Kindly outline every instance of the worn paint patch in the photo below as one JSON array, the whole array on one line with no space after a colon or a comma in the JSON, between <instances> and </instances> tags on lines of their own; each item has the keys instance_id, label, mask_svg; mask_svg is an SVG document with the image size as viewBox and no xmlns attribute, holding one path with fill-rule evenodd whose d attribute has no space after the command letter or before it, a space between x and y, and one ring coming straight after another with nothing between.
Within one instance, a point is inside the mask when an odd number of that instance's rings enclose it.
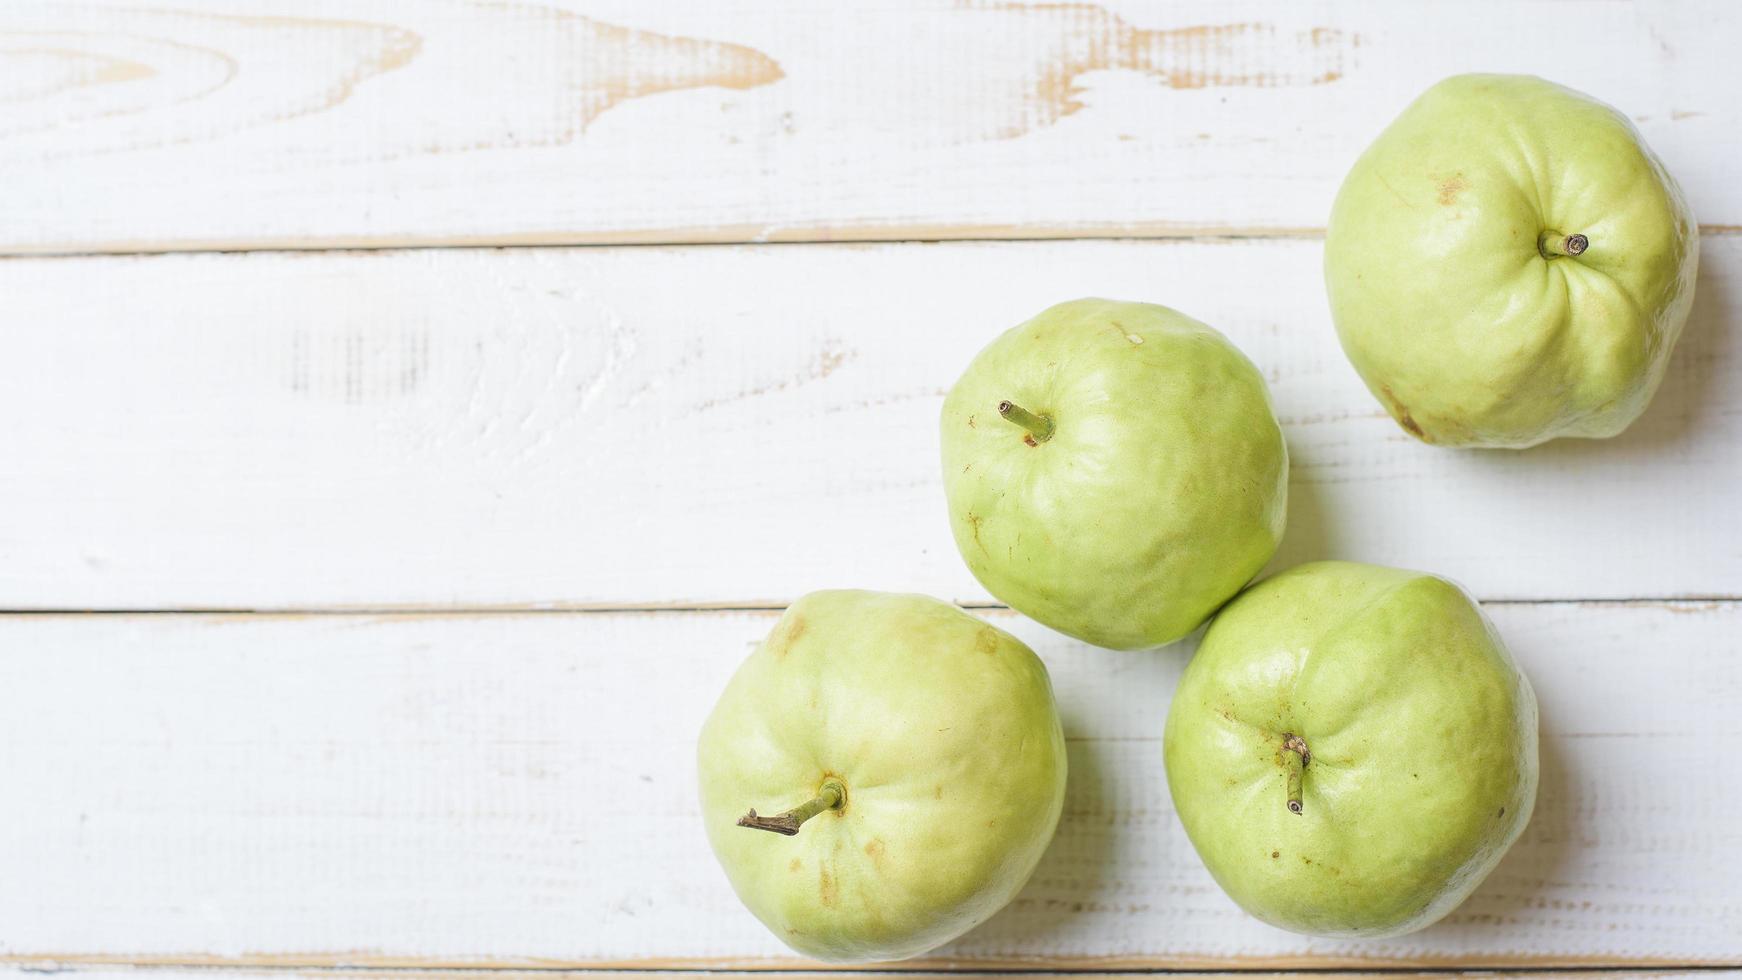
<instances>
[{"instance_id":1,"label":"worn paint patch","mask_svg":"<svg viewBox=\"0 0 1742 980\"><path fill-rule=\"evenodd\" d=\"M319 31L337 28L367 33L373 42L337 77L328 83L321 102L303 111L317 111L338 105L350 97L357 86L367 79L404 68L417 58L423 47L423 37L413 32L384 25L345 21L311 21L286 18L251 18L259 24L266 26L281 24L307 30Z\"/></svg>"},{"instance_id":2,"label":"worn paint patch","mask_svg":"<svg viewBox=\"0 0 1742 980\"><path fill-rule=\"evenodd\" d=\"M65 65L45 65L41 56L0 66L0 106L25 95L37 101L91 75L126 73L144 84L108 87L113 91L52 112L0 114L0 136L54 129L77 134L56 152L142 148L206 140L335 108L349 101L364 83L391 72L413 67L422 91L418 112L380 113L367 147L331 148L332 153L366 153L369 159L569 143L608 110L636 98L695 88L749 89L785 77L773 58L744 45L650 32L536 4L479 4L488 19L476 33L476 43L429 45L418 31L396 24L294 16L243 16L155 10L120 11L100 18L74 10L42 20L40 30L0 32L0 44L53 50ZM442 113L441 103L463 97L488 101L495 110L482 116ZM132 116L161 111L148 127Z\"/></svg>"},{"instance_id":3,"label":"worn paint patch","mask_svg":"<svg viewBox=\"0 0 1742 980\"><path fill-rule=\"evenodd\" d=\"M150 65L125 57L58 47L28 47L0 51L0 104L45 98L78 88L136 81L152 77L157 72Z\"/></svg>"},{"instance_id":4,"label":"worn paint patch","mask_svg":"<svg viewBox=\"0 0 1742 980\"><path fill-rule=\"evenodd\" d=\"M145 148L201 141L334 108L347 101L364 81L409 65L423 49L421 35L385 24L324 18L230 15L158 10L117 10L98 15L89 10L69 6L31 24L32 29L0 32L0 43L55 54L55 64L28 57L12 66L31 68L18 80L0 64L0 135L13 138L35 134L54 140L47 159L85 151ZM58 98L70 86L78 89L76 97Z\"/></svg>"},{"instance_id":5,"label":"worn paint patch","mask_svg":"<svg viewBox=\"0 0 1742 980\"><path fill-rule=\"evenodd\" d=\"M1001 3L974 5L970 9L1020 18L1016 29L1000 32L1023 40L1036 56L1029 79L1028 107L1023 119L1009 124L1001 135L1016 136L1051 124L1083 108L1079 78L1088 72L1112 70L1138 72L1159 80L1169 88L1187 90L1221 87L1274 88L1332 83L1354 67L1354 52L1360 43L1359 35L1328 27L1284 31L1270 24L1251 22L1152 29L1137 28L1105 8L1090 4L1054 3L1029 5Z\"/></svg>"},{"instance_id":6,"label":"worn paint patch","mask_svg":"<svg viewBox=\"0 0 1742 980\"><path fill-rule=\"evenodd\" d=\"M514 19L527 18L541 22L562 41L565 89L571 124L559 128L560 140L568 140L609 109L628 100L667 92L706 87L745 90L777 82L785 76L778 62L762 52L743 45L634 29L553 8L518 4L501 4L494 7Z\"/></svg>"}]
</instances>

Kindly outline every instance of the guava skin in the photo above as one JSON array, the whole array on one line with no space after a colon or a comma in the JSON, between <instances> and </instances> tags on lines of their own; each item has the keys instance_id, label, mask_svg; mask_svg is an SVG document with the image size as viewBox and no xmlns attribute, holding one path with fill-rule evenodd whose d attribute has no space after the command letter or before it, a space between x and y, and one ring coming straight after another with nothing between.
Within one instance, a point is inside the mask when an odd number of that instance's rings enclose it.
<instances>
[{"instance_id":1,"label":"guava skin","mask_svg":"<svg viewBox=\"0 0 1742 980\"><path fill-rule=\"evenodd\" d=\"M1002 335L979 353L945 399L941 419L942 465L951 526L958 549L976 579L999 600L1053 629L1104 648L1137 649L1171 642L1191 632L1263 568L1274 553L1285 529L1288 453L1263 378L1242 353L1211 327L1160 305L1083 298L1054 306ZM1043 442L998 413L1003 400L1051 420L1055 431Z\"/></svg>"},{"instance_id":2,"label":"guava skin","mask_svg":"<svg viewBox=\"0 0 1742 980\"><path fill-rule=\"evenodd\" d=\"M1457 585L1431 575L1348 562L1321 562L1298 567L1251 588L1216 617L1178 685L1166 723L1164 752L1171 797L1188 836L1217 883L1249 914L1280 928L1316 936L1381 938L1422 929L1458 906L1492 870L1529 821L1538 785L1538 714L1532 688L1479 608ZM1282 749L1287 736L1298 736L1310 756L1300 772L1300 813L1288 807L1288 773L1299 754Z\"/></svg>"},{"instance_id":3,"label":"guava skin","mask_svg":"<svg viewBox=\"0 0 1742 980\"><path fill-rule=\"evenodd\" d=\"M1625 115L1580 93L1530 76L1462 75L1439 82L1408 107L1359 158L1336 196L1327 233L1324 271L1334 322L1346 354L1369 388L1406 430L1429 444L1522 449L1560 436L1602 438L1618 434L1643 412L1660 382L1693 300L1699 247L1698 228L1680 190ZM1588 244L1580 254L1546 254L1538 245L1544 232L1585 236Z\"/></svg>"},{"instance_id":4,"label":"guava skin","mask_svg":"<svg viewBox=\"0 0 1742 980\"><path fill-rule=\"evenodd\" d=\"M949 604L925 596L825 590L794 602L731 680L701 732L698 755L701 807L710 844L742 902L778 937L799 954L838 963L896 960L921 954L968 931L1007 904L1028 880L1054 834L1064 800L1067 752L1048 674L1040 659L1019 640ZM768 816L799 805L813 797L828 778L845 785L845 805L816 814L789 837L735 825L749 808Z\"/></svg>"}]
</instances>

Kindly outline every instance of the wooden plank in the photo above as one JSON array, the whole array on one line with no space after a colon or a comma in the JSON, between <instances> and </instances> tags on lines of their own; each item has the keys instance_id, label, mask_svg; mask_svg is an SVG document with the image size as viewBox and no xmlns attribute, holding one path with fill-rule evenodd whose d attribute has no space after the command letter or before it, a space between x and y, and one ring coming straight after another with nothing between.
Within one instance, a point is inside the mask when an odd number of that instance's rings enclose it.
<instances>
[{"instance_id":1,"label":"wooden plank","mask_svg":"<svg viewBox=\"0 0 1742 980\"><path fill-rule=\"evenodd\" d=\"M686 968L800 967L737 902L708 852L693 800L693 737L727 676L774 619L770 612L394 616L0 616L0 824L0 954L14 961ZM1491 611L1542 697L1544 778L1534 822L1490 880L1441 926L1381 942L1313 941L1266 927L1240 913L1209 880L1173 817L1161 770L1159 737L1168 697L1190 647L1128 654L1088 649L1003 610L988 616L1035 646L1054 672L1073 767L1062 829L1031 884L1005 912L921 965L1208 969L1742 963L1742 904L1728 856L1742 846L1742 788L1729 761L1742 730L1733 707L1742 693L1742 604L1497 604Z\"/></svg>"},{"instance_id":2,"label":"wooden plank","mask_svg":"<svg viewBox=\"0 0 1742 980\"><path fill-rule=\"evenodd\" d=\"M1024 243L297 253L1 261L0 482L0 608L233 608L773 605L826 585L918 590L979 604L989 599L963 568L943 519L935 423L943 393L981 345L1054 301L1090 294L1166 302L1223 329L1266 372L1293 451L1291 526L1279 563L1334 556L1433 569L1459 579L1486 599L1742 596L1742 545L1734 503L1742 472L1742 363L1730 324L1742 276L1742 237L1708 241L1693 318L1650 413L1621 439L1560 443L1523 453L1456 452L1415 444L1385 416L1342 357L1324 307L1318 243L1297 241Z\"/></svg>"},{"instance_id":3,"label":"wooden plank","mask_svg":"<svg viewBox=\"0 0 1742 980\"><path fill-rule=\"evenodd\" d=\"M1414 94L1445 75L1475 69L1545 74L1623 107L1665 158L1707 226L1742 226L1742 196L1731 171L1742 150L1742 71L1730 41L1742 31L1742 7L1720 0L1651 5L1492 0L1410 5L1349 0L1285 6L1248 0L855 3L796 9L743 0L652 5L633 0L546 0L463 5L351 0L136 0L93 6L27 1L0 6L0 173L8 187L0 251L42 252L485 243L668 242L1299 233L1322 226L1336 185L1353 158Z\"/></svg>"},{"instance_id":4,"label":"wooden plank","mask_svg":"<svg viewBox=\"0 0 1742 980\"><path fill-rule=\"evenodd\" d=\"M164 980L269 980L276 977L300 977L309 980L372 980L389 970L405 980L650 980L687 980L698 974L691 970L588 970L487 968L464 968L460 970L430 970L426 968L344 968L338 965L315 968L251 968L244 966L188 966L184 964L0 964L0 977L31 980L41 973L66 973L73 980L138 980L155 977ZM1278 980L1358 980L1363 977L1385 977L1397 980L1427 980L1444 977L1507 977L1518 980L1734 980L1742 975L1742 970L1633 970L1629 967L1606 970L1352 971L1313 971L1309 973L1269 973ZM1158 975L1158 971L1146 970L1128 974L1111 971L1055 971L1023 970L1020 975L1036 980L1137 980ZM962 971L854 969L853 976L894 980L944 980L962 976ZM825 980L849 971L831 967L827 970L780 970L780 977L792 980ZM706 977L764 977L766 970L711 970ZM1191 976L1209 980L1241 980L1252 973L1209 973L1194 970Z\"/></svg>"},{"instance_id":5,"label":"wooden plank","mask_svg":"<svg viewBox=\"0 0 1742 980\"><path fill-rule=\"evenodd\" d=\"M0 963L0 976L14 980L33 980L43 973L66 973L73 980L141 980L155 977L164 980L269 980L276 977L300 977L309 980L373 980L388 972L405 980L659 980L687 980L698 975L694 970L565 970L561 967L524 970L478 966L449 970L422 968L352 968L333 966L261 968L256 966L174 964ZM1735 980L1742 971L1719 968L1624 968L1597 970L1378 970L1344 971L1325 970L1267 973L1278 980L1358 980L1365 977L1383 977L1395 980L1427 980L1431 978L1502 977L1519 980ZM828 968L824 970L779 970L780 977L792 980L825 980L848 972L857 977L897 980L946 980L964 975L961 970L880 970L874 968ZM1173 973L1167 970L1119 971L1059 971L1023 970L1020 975L1035 980L1135 980ZM1192 971L1192 977L1208 980L1240 980L1251 976L1251 971ZM701 975L729 980L739 977L765 977L767 970L709 970Z\"/></svg>"}]
</instances>

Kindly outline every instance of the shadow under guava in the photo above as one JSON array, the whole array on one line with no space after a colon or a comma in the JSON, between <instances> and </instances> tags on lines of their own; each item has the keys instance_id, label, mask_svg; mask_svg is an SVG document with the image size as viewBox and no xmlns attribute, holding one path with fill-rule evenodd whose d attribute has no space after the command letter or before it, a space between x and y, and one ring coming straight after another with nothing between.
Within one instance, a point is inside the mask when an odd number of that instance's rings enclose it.
<instances>
[{"instance_id":1,"label":"shadow under guava","mask_svg":"<svg viewBox=\"0 0 1742 980\"><path fill-rule=\"evenodd\" d=\"M927 955L926 960L1006 959L1073 945L1072 936L1104 937L1094 924L1146 897L1133 880L1170 864L1172 810L1166 786L1161 736L1171 693L1200 633L1173 644L1143 651L1096 651L1108 657L1164 658L1156 664L1167 677L1163 685L1133 685L1133 697L1150 698L1153 704L1152 732L1138 737L1094 738L1097 726L1084 707L1061 707L1069 764L1066 797L1057 833L1026 886L1008 906L959 939Z\"/></svg>"},{"instance_id":2,"label":"shadow under guava","mask_svg":"<svg viewBox=\"0 0 1742 980\"><path fill-rule=\"evenodd\" d=\"M1304 458L1292 443L1287 519L1284 535L1276 554L1254 581L1265 579L1300 564L1339 557L1339 544L1335 533L1336 521L1327 494L1327 486L1312 480L1313 462L1309 456Z\"/></svg>"},{"instance_id":3,"label":"shadow under guava","mask_svg":"<svg viewBox=\"0 0 1742 980\"><path fill-rule=\"evenodd\" d=\"M1074 948L1073 938L1091 939L1098 935L1093 922L1109 913L1123 915L1132 910L1122 907L1154 898L1140 882L1143 868L1166 869L1172 864L1170 828L1132 819L1134 812L1154 811L1160 820L1174 820L1167 798L1158 723L1156 740L1136 743L1143 751L1152 750L1154 787L1164 804L1150 807L1122 792L1117 773L1139 768L1108 757L1115 742L1072 740L1070 784L1058 834L1027 886L1009 906L958 940L927 955L926 959L970 962L976 958L1005 959L1038 954L1057 947ZM1463 947L1492 943L1497 929L1541 928L1532 917L1557 914L1543 898L1584 846L1578 826L1578 787L1600 776L1601 760L1576 758L1559 739L1541 740L1538 797L1532 818L1495 870L1462 905L1438 923L1412 938L1431 947ZM1195 641L1187 640L1179 656L1182 665Z\"/></svg>"},{"instance_id":4,"label":"shadow under guava","mask_svg":"<svg viewBox=\"0 0 1742 980\"><path fill-rule=\"evenodd\" d=\"M1730 323L1740 301L1730 271L1739 255L1737 245L1727 238L1710 250L1699 276L1693 309L1655 396L1641 417L1624 432L1610 439L1561 438L1526 450L1441 448L1417 444L1403 446L1398 458L1412 459L1442 482L1432 485L1399 483L1398 491L1416 490L1418 515L1407 506L1385 510L1411 519L1436 520L1436 508L1457 507L1476 538L1507 522L1529 521L1528 503L1554 505L1541 491L1600 493L1607 487L1655 487L1665 481L1653 468L1694 474L1701 465L1734 460L1734 439L1742 435L1742 413L1724 394L1742 387L1742 342ZM1476 586L1482 579L1462 555L1463 567L1445 568L1440 554L1406 546L1436 539L1432 532L1417 538L1409 527L1399 527L1384 558L1371 551L1377 515L1359 510L1360 494L1340 493L1349 474L1336 469L1336 451L1312 444L1290 430L1291 466L1288 528L1278 552L1259 577L1264 579L1302 563L1328 559L1372 561L1452 575ZM1486 547L1498 556L1514 545L1555 548L1555 539L1528 535L1516 542L1497 537L1467 543L1470 548ZM1612 534L1627 529L1626 507L1639 505L1636 493L1623 495L1613 518L1590 532ZM1555 580L1545 578L1522 589L1525 595L1563 595ZM1601 561L1604 550L1579 538L1570 545L1590 552L1592 561ZM1603 514L1584 499L1575 503L1587 513ZM1645 589L1632 595L1657 595L1664 590ZM1393 437L1401 438L1402 429L1392 426Z\"/></svg>"},{"instance_id":5,"label":"shadow under guava","mask_svg":"<svg viewBox=\"0 0 1742 980\"><path fill-rule=\"evenodd\" d=\"M1130 820L1131 808L1118 780L1117 743L1080 737L1092 730L1067 712L1070 776L1058 834L1027 886L1010 905L956 941L927 955L928 961L1016 955L1067 942L1075 926L1111 905L1112 896L1131 881L1132 863L1169 862L1170 830ZM1729 324L1735 300L1720 264L1709 260L1702 264L1693 310L1652 405L1625 433L1608 440L1561 439L1529 450L1454 450L1471 469L1516 471L1522 478L1545 467L1579 470L1626 460L1629 464L1683 451L1720 407L1715 398L1741 353ZM1491 940L1496 925L1522 925L1583 846L1577 828L1578 786L1601 776L1597 762L1566 753L1560 740L1541 740L1538 800L1530 823L1487 880L1451 915L1418 935L1427 942L1459 945ZM1253 581L1310 561L1361 556L1342 554L1332 486L1312 480L1313 464L1292 442L1288 526L1278 552ZM1156 706L1155 739L1135 744L1153 755L1152 786L1167 801L1160 737L1173 684ZM1201 632L1167 647L1121 655L1173 657L1173 681L1195 649ZM1173 820L1171 805L1162 805L1162 819ZM1143 900L1127 891L1122 900Z\"/></svg>"},{"instance_id":6,"label":"shadow under guava","mask_svg":"<svg viewBox=\"0 0 1742 980\"><path fill-rule=\"evenodd\" d=\"M1449 941L1457 945L1493 944L1496 928L1542 929L1548 918L1560 913L1541 900L1585 846L1578 829L1579 786L1603 777L1601 760L1586 758L1567 752L1562 739L1544 737L1539 747L1540 775L1536 806L1529 823L1492 873L1462 905L1419 935L1428 942ZM1548 731L1548 724L1539 722L1539 731ZM1534 911L1543 921L1530 922Z\"/></svg>"},{"instance_id":7,"label":"shadow under guava","mask_svg":"<svg viewBox=\"0 0 1742 980\"><path fill-rule=\"evenodd\" d=\"M1631 464L1683 452L1724 406L1719 393L1726 389L1726 376L1738 373L1737 333L1731 328L1737 300L1723 264L1712 259L1710 248L1698 274L1694 304L1658 389L1644 413L1622 433L1609 439L1563 438L1525 450L1471 450L1464 453L1474 466L1527 473L1536 467L1551 466L1576 470L1624 458ZM1724 259L1735 249L1723 242Z\"/></svg>"}]
</instances>

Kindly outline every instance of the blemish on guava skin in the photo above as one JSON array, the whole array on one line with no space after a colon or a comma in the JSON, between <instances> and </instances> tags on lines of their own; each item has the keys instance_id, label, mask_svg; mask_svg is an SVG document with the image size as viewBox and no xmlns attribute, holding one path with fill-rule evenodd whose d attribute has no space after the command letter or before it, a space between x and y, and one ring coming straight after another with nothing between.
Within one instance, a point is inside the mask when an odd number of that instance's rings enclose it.
<instances>
[{"instance_id":1,"label":"blemish on guava skin","mask_svg":"<svg viewBox=\"0 0 1742 980\"><path fill-rule=\"evenodd\" d=\"M970 415L967 420L967 424L969 428L977 428L974 415Z\"/></svg>"},{"instance_id":2,"label":"blemish on guava skin","mask_svg":"<svg viewBox=\"0 0 1742 980\"><path fill-rule=\"evenodd\" d=\"M802 866L802 860L799 858L793 858L789 863L789 871L795 873L801 870Z\"/></svg>"},{"instance_id":3,"label":"blemish on guava skin","mask_svg":"<svg viewBox=\"0 0 1742 980\"><path fill-rule=\"evenodd\" d=\"M1501 806L1497 814L1497 818L1503 818L1506 812L1506 808Z\"/></svg>"},{"instance_id":4,"label":"blemish on guava skin","mask_svg":"<svg viewBox=\"0 0 1742 980\"><path fill-rule=\"evenodd\" d=\"M1460 171L1448 178L1439 179L1437 194L1437 202L1443 206L1449 206L1454 204L1459 193L1469 186Z\"/></svg>"},{"instance_id":5,"label":"blemish on guava skin","mask_svg":"<svg viewBox=\"0 0 1742 980\"><path fill-rule=\"evenodd\" d=\"M934 786L934 799L941 799L943 795L943 784L938 784Z\"/></svg>"},{"instance_id":6,"label":"blemish on guava skin","mask_svg":"<svg viewBox=\"0 0 1742 980\"><path fill-rule=\"evenodd\" d=\"M1273 850L1270 855L1272 859L1277 859L1280 855L1280 851Z\"/></svg>"},{"instance_id":7,"label":"blemish on guava skin","mask_svg":"<svg viewBox=\"0 0 1742 980\"><path fill-rule=\"evenodd\" d=\"M1424 442L1432 442L1419 425L1412 417L1407 407L1398 400L1388 385L1381 385L1382 393L1385 399L1392 408L1394 416L1402 427Z\"/></svg>"},{"instance_id":8,"label":"blemish on guava skin","mask_svg":"<svg viewBox=\"0 0 1742 980\"><path fill-rule=\"evenodd\" d=\"M872 860L875 866L880 864L885 851L885 844L881 838L875 838L865 845L864 851Z\"/></svg>"},{"instance_id":9,"label":"blemish on guava skin","mask_svg":"<svg viewBox=\"0 0 1742 980\"><path fill-rule=\"evenodd\" d=\"M1024 436L1024 443L1030 447L1037 447L1038 443L1032 435L1030 434Z\"/></svg>"},{"instance_id":10,"label":"blemish on guava skin","mask_svg":"<svg viewBox=\"0 0 1742 980\"><path fill-rule=\"evenodd\" d=\"M988 655L995 654L998 646L998 637L992 628L988 627L979 631L976 638L976 647L979 652Z\"/></svg>"},{"instance_id":11,"label":"blemish on guava skin","mask_svg":"<svg viewBox=\"0 0 1742 980\"><path fill-rule=\"evenodd\" d=\"M827 867L819 867L819 900L824 907L834 907L838 901L838 887L834 878L830 873Z\"/></svg>"},{"instance_id":12,"label":"blemish on guava skin","mask_svg":"<svg viewBox=\"0 0 1742 980\"><path fill-rule=\"evenodd\" d=\"M778 658L784 656L804 632L808 625L805 619L799 616L790 616L780 629L778 635L772 639L770 646L771 652Z\"/></svg>"},{"instance_id":13,"label":"blemish on guava skin","mask_svg":"<svg viewBox=\"0 0 1742 980\"><path fill-rule=\"evenodd\" d=\"M983 518L979 515L970 512L965 516L971 526L974 540L976 544L981 548L982 552L989 554L980 537L981 525Z\"/></svg>"},{"instance_id":14,"label":"blemish on guava skin","mask_svg":"<svg viewBox=\"0 0 1742 980\"><path fill-rule=\"evenodd\" d=\"M1116 335L1133 345L1141 345L1144 339L1139 335L1130 331L1120 322L1116 320L1110 320L1109 325Z\"/></svg>"}]
</instances>

